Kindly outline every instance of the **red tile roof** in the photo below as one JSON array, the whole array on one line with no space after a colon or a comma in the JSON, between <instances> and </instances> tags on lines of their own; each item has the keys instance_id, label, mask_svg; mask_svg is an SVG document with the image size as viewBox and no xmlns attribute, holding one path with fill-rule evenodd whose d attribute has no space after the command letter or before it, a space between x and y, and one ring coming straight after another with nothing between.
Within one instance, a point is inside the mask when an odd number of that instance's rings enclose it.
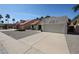
<instances>
[{"instance_id":1,"label":"red tile roof","mask_svg":"<svg viewBox=\"0 0 79 59\"><path fill-rule=\"evenodd\" d=\"M40 20L30 20L32 21L27 21L23 23L20 23L21 26L28 25L26 26L31 25L35 25L40 23Z\"/></svg>"},{"instance_id":2,"label":"red tile roof","mask_svg":"<svg viewBox=\"0 0 79 59\"><path fill-rule=\"evenodd\" d=\"M31 25L35 25L40 23L40 20L36 20L32 23L31 24Z\"/></svg>"}]
</instances>

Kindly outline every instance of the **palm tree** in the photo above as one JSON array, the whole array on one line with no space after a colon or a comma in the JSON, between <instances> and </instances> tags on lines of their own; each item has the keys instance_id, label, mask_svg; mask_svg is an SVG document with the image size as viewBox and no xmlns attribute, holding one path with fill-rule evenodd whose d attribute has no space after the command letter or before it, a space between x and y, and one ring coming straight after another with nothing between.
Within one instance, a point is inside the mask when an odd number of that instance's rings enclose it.
<instances>
[{"instance_id":1,"label":"palm tree","mask_svg":"<svg viewBox=\"0 0 79 59\"><path fill-rule=\"evenodd\" d=\"M9 14L6 14L5 18L6 18L5 22L6 20L9 24L9 20L7 20L11 17L10 16Z\"/></svg>"},{"instance_id":2,"label":"palm tree","mask_svg":"<svg viewBox=\"0 0 79 59\"><path fill-rule=\"evenodd\" d=\"M76 5L72 8L74 12L77 12L79 9L79 4ZM72 24L76 25L77 21L78 20L74 20L78 18L79 18L79 15L78 15L73 19L74 23Z\"/></svg>"},{"instance_id":3,"label":"palm tree","mask_svg":"<svg viewBox=\"0 0 79 59\"><path fill-rule=\"evenodd\" d=\"M4 22L2 19L1 23L3 24Z\"/></svg>"},{"instance_id":4,"label":"palm tree","mask_svg":"<svg viewBox=\"0 0 79 59\"><path fill-rule=\"evenodd\" d=\"M0 15L0 22L2 18L3 18L1 14Z\"/></svg>"},{"instance_id":5,"label":"palm tree","mask_svg":"<svg viewBox=\"0 0 79 59\"><path fill-rule=\"evenodd\" d=\"M74 11L75 12L79 10L79 4L76 5L72 8Z\"/></svg>"},{"instance_id":6,"label":"palm tree","mask_svg":"<svg viewBox=\"0 0 79 59\"><path fill-rule=\"evenodd\" d=\"M14 25L15 19L14 17L12 20Z\"/></svg>"}]
</instances>

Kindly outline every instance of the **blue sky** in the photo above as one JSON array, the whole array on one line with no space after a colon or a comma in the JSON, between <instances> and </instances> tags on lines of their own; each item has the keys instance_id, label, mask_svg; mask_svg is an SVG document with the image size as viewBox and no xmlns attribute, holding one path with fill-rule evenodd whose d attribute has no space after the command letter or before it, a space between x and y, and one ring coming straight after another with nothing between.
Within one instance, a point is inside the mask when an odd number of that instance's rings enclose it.
<instances>
[{"instance_id":1,"label":"blue sky","mask_svg":"<svg viewBox=\"0 0 79 59\"><path fill-rule=\"evenodd\" d=\"M79 13L77 12L73 12L72 7L75 5L73 4L0 4L0 14L2 14L4 16L7 14L10 14L11 18L10 17L10 22L12 22L11 19L14 18L16 19L16 21L23 19L27 19L26 20L28 19L31 20L31 19L39 17L48 15L53 16L67 16L72 19ZM4 19L5 19L6 18L4 18Z\"/></svg>"}]
</instances>

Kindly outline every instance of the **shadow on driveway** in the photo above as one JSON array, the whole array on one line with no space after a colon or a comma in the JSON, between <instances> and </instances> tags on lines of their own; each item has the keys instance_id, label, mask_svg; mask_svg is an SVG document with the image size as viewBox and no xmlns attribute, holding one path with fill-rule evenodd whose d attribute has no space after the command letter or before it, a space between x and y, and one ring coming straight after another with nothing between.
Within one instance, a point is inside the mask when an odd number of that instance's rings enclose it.
<instances>
[{"instance_id":1,"label":"shadow on driveway","mask_svg":"<svg viewBox=\"0 0 79 59\"><path fill-rule=\"evenodd\" d=\"M71 54L79 54L79 35L77 34L67 34L65 35L68 47Z\"/></svg>"},{"instance_id":2,"label":"shadow on driveway","mask_svg":"<svg viewBox=\"0 0 79 59\"><path fill-rule=\"evenodd\" d=\"M27 30L25 31L2 31L2 33L3 33L16 39L16 40L29 36L39 33L41 32L31 30Z\"/></svg>"}]
</instances>

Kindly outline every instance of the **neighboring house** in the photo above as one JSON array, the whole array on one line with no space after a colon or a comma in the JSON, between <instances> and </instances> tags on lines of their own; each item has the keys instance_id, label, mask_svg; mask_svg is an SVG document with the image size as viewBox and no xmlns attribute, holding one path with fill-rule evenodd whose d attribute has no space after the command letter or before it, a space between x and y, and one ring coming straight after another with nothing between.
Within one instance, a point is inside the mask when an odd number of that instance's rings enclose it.
<instances>
[{"instance_id":1,"label":"neighboring house","mask_svg":"<svg viewBox=\"0 0 79 59\"><path fill-rule=\"evenodd\" d=\"M33 19L35 20L26 21L23 23L19 23L16 25L17 29L22 30L28 29L37 30L39 29L39 25L38 25L40 22L40 20Z\"/></svg>"},{"instance_id":2,"label":"neighboring house","mask_svg":"<svg viewBox=\"0 0 79 59\"><path fill-rule=\"evenodd\" d=\"M4 25L5 24L0 24L0 29L3 29Z\"/></svg>"},{"instance_id":3,"label":"neighboring house","mask_svg":"<svg viewBox=\"0 0 79 59\"><path fill-rule=\"evenodd\" d=\"M64 16L60 17L49 17L42 19L42 23L41 21L42 27L42 31L48 32L61 33L67 33L67 27L68 17Z\"/></svg>"},{"instance_id":4,"label":"neighboring house","mask_svg":"<svg viewBox=\"0 0 79 59\"><path fill-rule=\"evenodd\" d=\"M79 22L79 15L77 15L71 22L70 26L72 26L76 27L77 24L78 26Z\"/></svg>"},{"instance_id":5,"label":"neighboring house","mask_svg":"<svg viewBox=\"0 0 79 59\"><path fill-rule=\"evenodd\" d=\"M75 33L79 33L79 15L78 15L70 22L72 23L68 26L73 26L74 28Z\"/></svg>"},{"instance_id":6,"label":"neighboring house","mask_svg":"<svg viewBox=\"0 0 79 59\"><path fill-rule=\"evenodd\" d=\"M14 29L15 28L15 24L0 24L0 29Z\"/></svg>"},{"instance_id":7,"label":"neighboring house","mask_svg":"<svg viewBox=\"0 0 79 59\"><path fill-rule=\"evenodd\" d=\"M40 22L42 21L39 20L34 20L31 24L31 29L36 30L41 30L41 26Z\"/></svg>"},{"instance_id":8,"label":"neighboring house","mask_svg":"<svg viewBox=\"0 0 79 59\"><path fill-rule=\"evenodd\" d=\"M24 30L29 28L29 21L27 21L20 23L16 23L16 28L19 30Z\"/></svg>"}]
</instances>

